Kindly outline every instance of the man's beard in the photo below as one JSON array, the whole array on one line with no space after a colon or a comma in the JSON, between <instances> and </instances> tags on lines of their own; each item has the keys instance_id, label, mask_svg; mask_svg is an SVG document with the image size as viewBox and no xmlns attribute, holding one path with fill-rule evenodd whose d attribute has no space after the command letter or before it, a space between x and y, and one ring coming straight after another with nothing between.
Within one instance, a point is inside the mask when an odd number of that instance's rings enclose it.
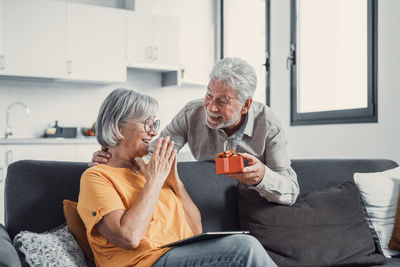
<instances>
[{"instance_id":1,"label":"man's beard","mask_svg":"<svg viewBox=\"0 0 400 267\"><path fill-rule=\"evenodd\" d=\"M230 120L226 122L223 121L217 125L214 126L209 124L207 119L208 115L209 114L213 116L214 117L218 117L221 115L218 113L209 113L206 108L205 111L205 121L206 125L212 129L218 130L219 129L226 128L233 125L240 117L241 115L241 113L239 109L236 115Z\"/></svg>"}]
</instances>

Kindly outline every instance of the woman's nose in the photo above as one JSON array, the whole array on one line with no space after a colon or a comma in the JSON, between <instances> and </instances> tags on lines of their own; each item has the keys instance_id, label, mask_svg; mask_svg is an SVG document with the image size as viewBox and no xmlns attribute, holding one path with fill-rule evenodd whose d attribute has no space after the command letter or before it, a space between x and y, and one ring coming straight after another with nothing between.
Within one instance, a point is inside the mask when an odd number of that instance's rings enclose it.
<instances>
[{"instance_id":1,"label":"woman's nose","mask_svg":"<svg viewBox=\"0 0 400 267\"><path fill-rule=\"evenodd\" d=\"M151 127L151 130L147 133L152 136L156 136L158 133L155 127Z\"/></svg>"}]
</instances>

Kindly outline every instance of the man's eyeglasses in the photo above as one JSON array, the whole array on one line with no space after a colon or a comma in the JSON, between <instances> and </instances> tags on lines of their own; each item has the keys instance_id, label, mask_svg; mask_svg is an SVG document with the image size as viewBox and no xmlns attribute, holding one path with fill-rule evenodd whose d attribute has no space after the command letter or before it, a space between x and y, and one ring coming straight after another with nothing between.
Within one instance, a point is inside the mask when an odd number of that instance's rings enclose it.
<instances>
[{"instance_id":1,"label":"man's eyeglasses","mask_svg":"<svg viewBox=\"0 0 400 267\"><path fill-rule=\"evenodd\" d=\"M148 133L149 133L153 130L158 131L158 130L160 126L160 120L158 120L158 119L154 121L153 119L149 118L145 120L144 125L144 130Z\"/></svg>"},{"instance_id":2,"label":"man's eyeglasses","mask_svg":"<svg viewBox=\"0 0 400 267\"><path fill-rule=\"evenodd\" d=\"M216 101L219 106L227 106L231 104L234 98L227 96L222 96L224 97L220 97L216 98ZM214 96L207 92L206 95L206 100L211 101L213 100Z\"/></svg>"}]
</instances>

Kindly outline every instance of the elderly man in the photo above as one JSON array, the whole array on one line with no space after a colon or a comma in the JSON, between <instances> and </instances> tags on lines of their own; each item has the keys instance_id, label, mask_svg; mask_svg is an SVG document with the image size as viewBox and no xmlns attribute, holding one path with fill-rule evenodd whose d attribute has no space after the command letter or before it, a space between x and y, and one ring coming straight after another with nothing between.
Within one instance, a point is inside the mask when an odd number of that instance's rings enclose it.
<instances>
[{"instance_id":1,"label":"elderly man","mask_svg":"<svg viewBox=\"0 0 400 267\"><path fill-rule=\"evenodd\" d=\"M160 134L161 137L170 136L175 143L175 148L179 151L187 142L194 157L198 160L214 160L217 154L225 150L235 150L248 161L248 165L244 168L242 173L227 174L230 177L236 179L256 191L263 197L270 201L286 205L294 204L299 193L299 188L296 174L292 168L287 153L287 140L283 129L278 119L266 105L252 100L256 86L257 80L255 70L245 61L238 58L224 58L216 63L212 70L205 98L189 102L184 107L172 120ZM98 151L94 153L91 165L106 161L111 155L104 151ZM150 146L150 152L155 147L156 141Z\"/></svg>"}]
</instances>

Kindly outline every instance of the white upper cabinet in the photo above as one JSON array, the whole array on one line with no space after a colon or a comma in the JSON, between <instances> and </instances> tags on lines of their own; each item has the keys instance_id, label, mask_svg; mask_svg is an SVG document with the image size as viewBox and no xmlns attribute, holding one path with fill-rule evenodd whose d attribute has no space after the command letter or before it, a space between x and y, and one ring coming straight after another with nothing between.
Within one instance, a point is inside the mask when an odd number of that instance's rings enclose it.
<instances>
[{"instance_id":1,"label":"white upper cabinet","mask_svg":"<svg viewBox=\"0 0 400 267\"><path fill-rule=\"evenodd\" d=\"M148 63L152 63L152 40L153 36L152 29L152 17L151 15L134 12L127 11L127 54L128 66L135 64Z\"/></svg>"},{"instance_id":2,"label":"white upper cabinet","mask_svg":"<svg viewBox=\"0 0 400 267\"><path fill-rule=\"evenodd\" d=\"M125 16L126 14L124 10L78 4L68 3L67 48L68 53L67 58L67 78L75 80L101 81L108 82L126 82L126 75L125 32L126 31Z\"/></svg>"},{"instance_id":3,"label":"white upper cabinet","mask_svg":"<svg viewBox=\"0 0 400 267\"><path fill-rule=\"evenodd\" d=\"M212 0L167 0L135 0L135 8L136 12L149 13L156 15L163 15L175 18L179 21L179 39L176 39L179 45L179 66L182 70L182 75L180 75L180 81L182 85L206 86L209 81L209 74L214 64L218 57L216 53L217 22L215 15L218 9L218 1ZM175 37L170 33L171 39Z\"/></svg>"},{"instance_id":4,"label":"white upper cabinet","mask_svg":"<svg viewBox=\"0 0 400 267\"><path fill-rule=\"evenodd\" d=\"M153 69L163 70L174 69L179 70L179 21L175 18L160 16L131 11L127 11L127 59L128 67L133 67Z\"/></svg>"},{"instance_id":5,"label":"white upper cabinet","mask_svg":"<svg viewBox=\"0 0 400 267\"><path fill-rule=\"evenodd\" d=\"M61 1L39 0L0 0L0 75L63 79L70 80L97 82L126 82L126 25L125 10L72 3Z\"/></svg>"},{"instance_id":6,"label":"white upper cabinet","mask_svg":"<svg viewBox=\"0 0 400 267\"><path fill-rule=\"evenodd\" d=\"M0 0L0 75L54 78L58 78L62 77L66 70L66 34L62 29L66 29L66 3L59 1L35 0Z\"/></svg>"},{"instance_id":7,"label":"white upper cabinet","mask_svg":"<svg viewBox=\"0 0 400 267\"><path fill-rule=\"evenodd\" d=\"M127 82L127 67L145 69L162 73L162 85L175 85L180 83L180 65L179 32L180 28L178 18L147 14L120 9L75 3L68 1L40 0L0 0L0 76L14 76L61 79L75 81L109 83Z\"/></svg>"},{"instance_id":8,"label":"white upper cabinet","mask_svg":"<svg viewBox=\"0 0 400 267\"><path fill-rule=\"evenodd\" d=\"M153 16L153 54L155 61L159 64L179 65L180 61L179 52L179 23L177 19L169 17L159 16Z\"/></svg>"}]
</instances>

